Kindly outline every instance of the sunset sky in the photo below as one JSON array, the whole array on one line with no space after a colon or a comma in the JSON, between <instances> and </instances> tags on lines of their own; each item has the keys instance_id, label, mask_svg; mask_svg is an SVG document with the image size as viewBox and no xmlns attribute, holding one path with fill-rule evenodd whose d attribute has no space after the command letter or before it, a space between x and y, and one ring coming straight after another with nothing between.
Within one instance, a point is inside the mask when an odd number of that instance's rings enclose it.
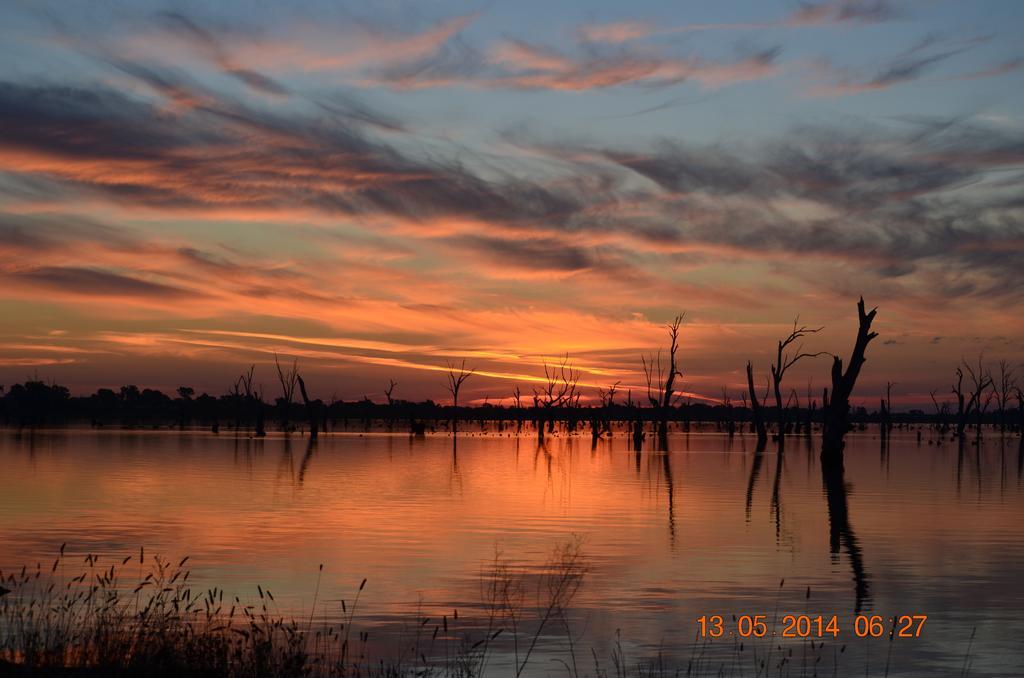
<instances>
[{"instance_id":1,"label":"sunset sky","mask_svg":"<svg viewBox=\"0 0 1024 678\"><path fill-rule=\"evenodd\" d=\"M76 2L16 1L0 3L0 384L37 376L83 392L130 383L171 391L181 384L221 394L248 363L274 397L273 353L297 358L316 397L381 399L388 379L397 380L396 398L445 400L443 365L464 359L482 373L465 384L469 399L506 400L517 383L526 394L545 363L569 353L587 386L641 386L640 355L664 345L665 323L685 309L682 343L683 390L699 398L739 397L747 358L765 375L775 343L794 321L827 328L806 342L806 349L850 354L859 294L880 312L855 400L873 406L888 379L903 406L928 404L931 388L946 392L960 357L1024 361L1024 4L1016 0L739 0L724 2L308 2ZM803 393L826 385L828 361L822 357L794 368L790 385Z\"/></svg>"}]
</instances>

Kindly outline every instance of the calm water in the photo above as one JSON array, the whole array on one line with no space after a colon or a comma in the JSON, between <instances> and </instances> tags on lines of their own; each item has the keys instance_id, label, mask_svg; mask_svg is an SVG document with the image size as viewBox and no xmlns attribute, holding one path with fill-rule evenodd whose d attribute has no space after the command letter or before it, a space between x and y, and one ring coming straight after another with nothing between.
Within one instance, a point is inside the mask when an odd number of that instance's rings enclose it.
<instances>
[{"instance_id":1,"label":"calm water","mask_svg":"<svg viewBox=\"0 0 1024 678\"><path fill-rule=\"evenodd\" d=\"M591 646L606 662L618 628L628 661L664 655L673 661L751 662L750 647L738 660L731 639L694 647L697 617L706 614L839 614L842 637L825 642L823 674L881 674L888 660L891 675L935 672L961 674L973 628L970 675L1016 674L1024 657L1024 489L1017 437L1001 442L997 433L960 453L956 443L918 444L914 433L895 433L887 452L870 432L850 437L843 478L826 483L812 442L792 437L781 457L772 445L758 458L750 435L733 439L714 433L672 434L670 454L631 452L624 434L591 446L589 437L554 437L540 450L534 438L472 432L415 439L381 432L330 435L309 451L302 437L257 440L205 433L63 431L21 435L0 433L0 569L51 561L63 541L76 557L90 552L120 559L144 545L148 553L191 557L193 580L251 598L257 583L272 589L282 609L309 614L319 564L324 563L318 614L332 614L366 576L356 624L385 638L415 613L433 617L458 609L468 619L480 601L480 574L498 549L519 568L542 567L554 547L576 534L583 538L588 572L570 615L582 661L592 674ZM922 638L893 640L855 638L852 615L858 606L868 614L927 614ZM565 675L555 658L567 658L564 634L553 628L531 673ZM808 644L789 640L797 664Z\"/></svg>"}]
</instances>

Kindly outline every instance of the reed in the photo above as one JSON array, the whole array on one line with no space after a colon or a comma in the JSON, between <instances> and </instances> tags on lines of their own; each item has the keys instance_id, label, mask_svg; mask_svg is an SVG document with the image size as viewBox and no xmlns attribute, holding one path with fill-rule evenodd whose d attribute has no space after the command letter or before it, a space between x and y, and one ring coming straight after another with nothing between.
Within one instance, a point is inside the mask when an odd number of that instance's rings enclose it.
<instances>
[{"instance_id":1,"label":"reed","mask_svg":"<svg viewBox=\"0 0 1024 678\"><path fill-rule=\"evenodd\" d=\"M175 562L143 552L112 562L90 554L80 560L61 549L52 564L0 574L0 676L20 675L293 677L328 678L470 678L478 676L580 675L609 676L778 676L846 674L839 664L847 646L806 639L801 656L795 660L793 646L769 639L730 640L727 646L696 638L688 661L668 658L659 650L653 658L630 659L618 630L605 663L596 647L589 650L594 663L585 667L578 662L571 610L588 568L580 540L575 538L556 548L544 566L531 569L515 567L498 552L481 574L481 604L469 623L457 611L435 620L418 613L407 620L405 630L386 656L373 655L369 630L357 630L355 617L365 578L337 621L317 621L317 602L308 616L294 617L281 613L272 592L259 585L251 602L227 594L221 588L193 589L187 557ZM970 672L970 649L961 674ZM320 567L314 600L320 600ZM889 669L891 654L885 658L885 671Z\"/></svg>"},{"instance_id":2,"label":"reed","mask_svg":"<svg viewBox=\"0 0 1024 678\"><path fill-rule=\"evenodd\" d=\"M351 605L343 601L340 622L315 624L320 587L319 572L313 610L300 621L279 612L273 593L259 585L251 604L216 587L198 591L190 584L189 557L173 562L143 551L110 563L92 554L73 560L62 546L51 566L22 567L18 572L0 573L4 593L0 595L0 675L24 673L163 676L311 676L355 678L365 676L484 676L492 653L492 643L504 633L508 622L515 628L516 647L526 647L524 655L515 654L515 676L523 673L547 629L563 618L585 572L578 540L559 548L536 578L537 605L524 605L526 575L498 557L482 576L487 621L459 633L457 610L450 626L447 616L434 624L433 633L423 633L432 620L419 619L411 650L392 657L369 657L369 632L354 629L359 596L368 582L364 578Z\"/></svg>"}]
</instances>

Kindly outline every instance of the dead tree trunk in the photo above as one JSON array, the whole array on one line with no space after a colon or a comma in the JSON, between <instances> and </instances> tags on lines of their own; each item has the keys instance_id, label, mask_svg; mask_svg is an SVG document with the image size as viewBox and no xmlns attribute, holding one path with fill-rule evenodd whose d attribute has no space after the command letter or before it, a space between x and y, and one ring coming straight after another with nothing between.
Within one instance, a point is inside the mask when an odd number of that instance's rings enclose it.
<instances>
[{"instance_id":1,"label":"dead tree trunk","mask_svg":"<svg viewBox=\"0 0 1024 678\"><path fill-rule=\"evenodd\" d=\"M776 404L775 410L779 444L783 444L784 436L789 432L787 428L789 424L782 398L781 384L786 371L804 357L814 358L822 353L802 353L802 345L798 347L795 355L791 356L786 352L789 346L795 342L800 341L808 334L814 334L822 330L822 326L814 329L804 326L798 327L799 317L798 315L793 324L793 330L787 338L778 342L776 361L772 364L770 369Z\"/></svg>"},{"instance_id":2,"label":"dead tree trunk","mask_svg":"<svg viewBox=\"0 0 1024 678\"><path fill-rule=\"evenodd\" d=\"M751 403L751 412L757 436L757 443L759 447L763 447L767 441L767 432L763 417L762 407L757 395L754 385L752 364L748 361L746 368L749 395Z\"/></svg>"},{"instance_id":3,"label":"dead tree trunk","mask_svg":"<svg viewBox=\"0 0 1024 678\"><path fill-rule=\"evenodd\" d=\"M685 316L685 312L675 317L672 323L668 325L670 341L667 366L662 366L661 351L647 358L641 356L646 379L648 400L657 413L657 432L662 449L667 448L668 421L670 412L676 399L675 380L677 376L681 379L682 374L677 365L677 353L679 346L679 328Z\"/></svg>"},{"instance_id":4,"label":"dead tree trunk","mask_svg":"<svg viewBox=\"0 0 1024 678\"><path fill-rule=\"evenodd\" d=\"M315 403L309 400L304 382L301 376L296 373L296 376L300 390L301 395L306 408L310 431L310 440L318 438L318 424L319 420L317 414Z\"/></svg>"},{"instance_id":5,"label":"dead tree trunk","mask_svg":"<svg viewBox=\"0 0 1024 678\"><path fill-rule=\"evenodd\" d=\"M970 400L973 404L976 418L976 439L981 440L983 422L985 413L995 394L988 389L994 388L994 382L990 371L984 366L983 357L979 354L977 371L964 360L963 364L971 378L972 388Z\"/></svg>"},{"instance_id":6,"label":"dead tree trunk","mask_svg":"<svg viewBox=\"0 0 1024 678\"><path fill-rule=\"evenodd\" d=\"M282 391L282 396L279 400L280 410L280 421L282 431L287 433L290 429L289 417L297 381L297 359L294 360L291 368L287 371L283 370L280 364L278 356L275 351L274 358L278 376Z\"/></svg>"},{"instance_id":7,"label":"dead tree trunk","mask_svg":"<svg viewBox=\"0 0 1024 678\"><path fill-rule=\"evenodd\" d=\"M963 380L964 376L962 368L958 367L956 371L957 377L957 382L953 385L952 390L957 399L957 415L956 434L958 439L962 439L966 427L968 415L973 404L966 404L966 399L963 387Z\"/></svg>"},{"instance_id":8,"label":"dead tree trunk","mask_svg":"<svg viewBox=\"0 0 1024 678\"><path fill-rule=\"evenodd\" d=\"M880 433L883 438L888 438L893 427L892 416L891 389L895 384L891 382L887 382L886 387L886 397L880 401Z\"/></svg>"},{"instance_id":9,"label":"dead tree trunk","mask_svg":"<svg viewBox=\"0 0 1024 678\"><path fill-rule=\"evenodd\" d=\"M941 436L948 432L949 428L948 421L948 403L944 402L940 405L935 397L937 391L933 389L930 393L930 395L936 414L936 427Z\"/></svg>"},{"instance_id":10,"label":"dead tree trunk","mask_svg":"<svg viewBox=\"0 0 1024 678\"><path fill-rule=\"evenodd\" d=\"M859 328L854 348L845 371L841 357L834 356L831 374L832 392L823 413L824 417L822 457L823 464L841 465L844 446L844 438L849 426L850 397L854 388L861 369L865 361L865 351L870 341L876 337L878 333L870 331L871 324L877 312L877 307L866 313L863 297L858 302Z\"/></svg>"}]
</instances>

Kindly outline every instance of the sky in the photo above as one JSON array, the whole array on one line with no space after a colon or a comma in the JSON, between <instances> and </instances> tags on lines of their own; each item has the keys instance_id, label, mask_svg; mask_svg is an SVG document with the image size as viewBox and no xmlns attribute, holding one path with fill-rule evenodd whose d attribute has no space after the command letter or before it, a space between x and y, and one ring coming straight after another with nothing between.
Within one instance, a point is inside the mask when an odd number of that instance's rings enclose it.
<instances>
[{"instance_id":1,"label":"sky","mask_svg":"<svg viewBox=\"0 0 1024 678\"><path fill-rule=\"evenodd\" d=\"M873 407L888 381L897 405L930 407L930 390L945 398L959 360L1008 361L1024 373L1024 64L1024 4L1014 0L780 0L712 2L306 2L13 2L0 4L0 384L42 378L83 394L124 384L222 394L250 363L269 398L275 396L274 355L297 360L315 397L382 400L389 378L398 382L394 397L446 401L445 365L452 361L478 370L464 387L463 401L507 403L516 385L528 395L549 364L569 355L588 397L616 382L642 396L640 357L666 346L666 323L685 310L680 353L683 393L705 402L740 398L748 358L762 383L776 347L795 322L825 329L805 339L804 349L848 355L855 337L857 297L880 309L855 401ZM828 356L803 361L786 376L801 398L828 384Z\"/></svg>"}]
</instances>

